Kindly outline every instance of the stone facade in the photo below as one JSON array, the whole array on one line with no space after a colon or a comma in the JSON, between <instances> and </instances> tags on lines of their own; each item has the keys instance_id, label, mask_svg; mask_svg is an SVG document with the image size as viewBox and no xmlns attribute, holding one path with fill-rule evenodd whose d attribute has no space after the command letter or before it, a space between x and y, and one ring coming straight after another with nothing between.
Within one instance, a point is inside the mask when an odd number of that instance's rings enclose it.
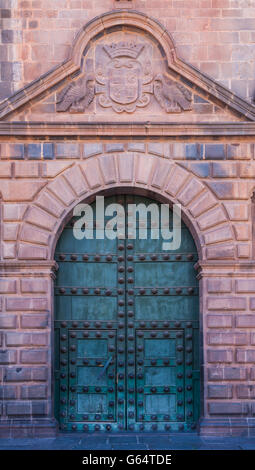
<instances>
[{"instance_id":1,"label":"stone facade","mask_svg":"<svg viewBox=\"0 0 255 470\"><path fill-rule=\"evenodd\" d=\"M53 405L52 361L54 356L52 329L54 315L53 298L54 279L57 266L54 260L54 250L59 236L77 202L90 201L100 192L110 194L127 190L137 194L149 195L161 201L182 204L184 220L194 237L200 255L196 267L200 284L201 366L202 384L200 432L204 434L254 434L255 422L255 303L254 230L255 146L255 110L254 106L184 62L175 51L174 42L162 25L150 17L162 15L165 1L107 1L99 12L89 7L92 2L70 1L64 10L56 0L54 10L43 9L48 16L66 19L65 12L78 17L71 23L75 30L80 24L79 9L86 9L86 20L104 12L80 31L66 61L5 100L0 105L0 207L1 229L0 295L0 432L1 436L50 435L56 432ZM220 32L220 22L225 22L225 40L236 34L248 44L251 40L253 20L236 18L236 33L227 14L234 1L207 1L195 2L201 14L208 3L224 13L224 17L209 21ZM43 31L34 11L42 11L41 2L23 2L20 10L33 30L24 34L38 35L38 44ZM209 54L211 35L202 25L212 15L209 5L200 20L201 44L205 40ZM25 77L34 78L42 71L43 64L35 70L23 55ZM59 64L68 48L54 40L54 60ZM206 68L207 56L202 60L205 45L197 45L200 69ZM187 3L169 1L169 15ZM170 31L179 20L161 16ZM35 51L32 38L19 49ZM126 56L130 61L131 76L126 76ZM218 32L217 37L220 43L224 42L223 33ZM54 39L60 26L56 19ZM121 11L112 8L125 2ZM183 34L196 34L184 32L184 18L181 23ZM139 11L131 10L129 3L135 6ZM133 85L126 94L131 78ZM242 24L248 29L245 36ZM29 81L21 77L20 83ZM251 84L247 78L245 87Z\"/></svg>"}]
</instances>

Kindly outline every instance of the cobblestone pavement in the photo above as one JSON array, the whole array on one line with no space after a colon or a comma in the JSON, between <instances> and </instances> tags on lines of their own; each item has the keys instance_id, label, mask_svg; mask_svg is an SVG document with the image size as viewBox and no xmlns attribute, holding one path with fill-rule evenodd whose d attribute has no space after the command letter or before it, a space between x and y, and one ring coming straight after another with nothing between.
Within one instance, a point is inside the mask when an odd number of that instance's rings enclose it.
<instances>
[{"instance_id":1,"label":"cobblestone pavement","mask_svg":"<svg viewBox=\"0 0 255 470\"><path fill-rule=\"evenodd\" d=\"M70 434L60 435L55 438L37 438L15 439L0 439L0 450L255 450L255 437L246 438L244 437L201 437L196 434L133 434L103 435L94 433L93 435L80 434L75 436Z\"/></svg>"}]
</instances>

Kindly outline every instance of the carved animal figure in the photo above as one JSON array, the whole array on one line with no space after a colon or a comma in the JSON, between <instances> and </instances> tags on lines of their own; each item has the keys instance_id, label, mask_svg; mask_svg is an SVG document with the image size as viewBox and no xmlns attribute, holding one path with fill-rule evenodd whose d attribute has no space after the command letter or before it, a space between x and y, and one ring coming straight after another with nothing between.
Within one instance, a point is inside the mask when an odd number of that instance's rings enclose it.
<instances>
[{"instance_id":1,"label":"carved animal figure","mask_svg":"<svg viewBox=\"0 0 255 470\"><path fill-rule=\"evenodd\" d=\"M191 92L179 83L172 80L158 73L154 80L154 95L161 107L165 109L167 113L181 112L183 110L191 110L192 108L191 104L192 98Z\"/></svg>"},{"instance_id":2,"label":"carved animal figure","mask_svg":"<svg viewBox=\"0 0 255 470\"><path fill-rule=\"evenodd\" d=\"M57 103L56 108L58 112L64 112L70 109L70 111L75 112L83 112L89 105L93 101L95 94L94 76L89 75L84 77L82 77L78 80L64 88L57 98Z\"/></svg>"}]
</instances>

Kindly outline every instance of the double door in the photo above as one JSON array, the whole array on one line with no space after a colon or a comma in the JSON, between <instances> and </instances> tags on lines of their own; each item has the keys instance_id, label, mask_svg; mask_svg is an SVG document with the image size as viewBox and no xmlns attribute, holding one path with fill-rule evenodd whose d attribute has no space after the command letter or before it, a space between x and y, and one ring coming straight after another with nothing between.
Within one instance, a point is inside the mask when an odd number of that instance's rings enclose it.
<instances>
[{"instance_id":1,"label":"double door","mask_svg":"<svg viewBox=\"0 0 255 470\"><path fill-rule=\"evenodd\" d=\"M63 431L97 432L136 431L152 432L159 431L175 432L195 429L199 414L200 392L199 387L198 288L194 267L197 257L194 242L186 226L182 224L182 239L180 249L172 252L162 251L162 239L151 239L152 224L149 217L148 239L127 239L97 238L77 240L73 234L74 218L67 224L59 240L55 258L59 266L55 293L55 414ZM105 207L113 203L122 203L127 217L130 204L159 204L147 198L136 196L115 196L105 199Z\"/></svg>"}]
</instances>

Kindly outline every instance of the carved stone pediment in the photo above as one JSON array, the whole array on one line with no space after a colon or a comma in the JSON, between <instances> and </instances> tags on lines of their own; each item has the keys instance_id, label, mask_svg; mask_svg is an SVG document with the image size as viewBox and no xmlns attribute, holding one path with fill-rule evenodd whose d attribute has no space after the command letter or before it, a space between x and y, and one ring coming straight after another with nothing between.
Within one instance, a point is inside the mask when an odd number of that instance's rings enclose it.
<instances>
[{"instance_id":1,"label":"carved stone pediment","mask_svg":"<svg viewBox=\"0 0 255 470\"><path fill-rule=\"evenodd\" d=\"M255 121L255 107L181 59L176 55L175 46L170 34L158 21L131 9L132 10L115 10L95 18L82 28L76 37L70 53L64 62L15 93L0 103L0 120L32 122L48 122L73 123L75 114L75 122L89 124L126 122L195 123L242 121Z\"/></svg>"},{"instance_id":2,"label":"carved stone pediment","mask_svg":"<svg viewBox=\"0 0 255 470\"><path fill-rule=\"evenodd\" d=\"M89 69L88 73L84 72L81 77L66 87L57 95L56 104L56 111L61 112L85 113L91 103L95 100L96 111L100 113L104 109L108 108L115 113L133 113L139 108L148 108L150 104L158 103L162 113L178 113L192 110L192 94L186 87L169 77L164 70L164 64L157 60L158 51L149 41L145 41L143 37L137 38L137 35L130 34L122 41L103 42L95 47L95 60L87 59L85 70Z\"/></svg>"}]
</instances>

